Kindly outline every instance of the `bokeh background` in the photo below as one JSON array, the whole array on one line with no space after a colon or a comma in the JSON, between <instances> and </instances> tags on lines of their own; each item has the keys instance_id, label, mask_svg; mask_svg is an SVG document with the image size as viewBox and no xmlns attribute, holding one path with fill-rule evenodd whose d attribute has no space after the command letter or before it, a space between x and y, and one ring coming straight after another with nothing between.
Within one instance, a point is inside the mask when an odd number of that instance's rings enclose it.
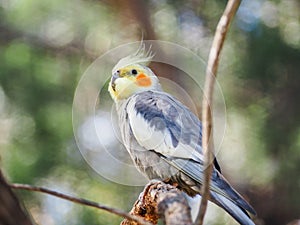
<instances>
[{"instance_id":1,"label":"bokeh background","mask_svg":"<svg viewBox=\"0 0 300 225\"><path fill-rule=\"evenodd\" d=\"M104 178L94 171L83 158L78 148L74 137L72 125L72 106L75 89L83 73L96 58L114 47L143 38L147 39L171 41L188 48L206 59L217 23L227 2L219 0L202 1L134 0L129 1L55 0L0 0L0 145L1 169L10 181L45 186L62 192L80 196L128 211L136 199L143 187L121 185ZM218 77L225 98L227 124L221 151L218 156L223 172L228 179L250 202L258 212L257 224L286 225L300 217L300 62L300 4L298 0L244 0L241 5L233 22L222 52ZM25 192L17 192L37 224L117 224L122 219L107 213L76 205L47 195ZM214 206L210 206L207 218L208 224L236 224L231 218ZM188 88L190 83L165 71L162 75ZM105 162L102 167L110 168L110 162Z\"/></svg>"}]
</instances>

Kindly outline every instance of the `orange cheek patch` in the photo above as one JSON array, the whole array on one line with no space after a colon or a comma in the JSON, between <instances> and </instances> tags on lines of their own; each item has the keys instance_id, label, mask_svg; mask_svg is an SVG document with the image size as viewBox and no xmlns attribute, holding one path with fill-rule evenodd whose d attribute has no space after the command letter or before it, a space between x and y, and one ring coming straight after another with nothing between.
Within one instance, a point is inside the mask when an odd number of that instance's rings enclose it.
<instances>
[{"instance_id":1,"label":"orange cheek patch","mask_svg":"<svg viewBox=\"0 0 300 225\"><path fill-rule=\"evenodd\" d=\"M146 87L151 85L152 83L150 77L146 76L146 75L142 73L138 75L137 75L136 79L137 83L139 86L143 86Z\"/></svg>"}]
</instances>

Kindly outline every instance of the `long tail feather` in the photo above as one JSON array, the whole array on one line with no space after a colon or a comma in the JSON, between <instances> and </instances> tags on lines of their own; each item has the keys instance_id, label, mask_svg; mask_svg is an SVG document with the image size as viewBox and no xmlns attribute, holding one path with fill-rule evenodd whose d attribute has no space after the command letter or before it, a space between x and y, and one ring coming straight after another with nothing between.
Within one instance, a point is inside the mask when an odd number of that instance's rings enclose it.
<instances>
[{"instance_id":1,"label":"long tail feather","mask_svg":"<svg viewBox=\"0 0 300 225\"><path fill-rule=\"evenodd\" d=\"M244 198L232 187L230 185L223 175L218 172L215 172L212 179L213 179L212 183L216 183L219 188L225 191L227 195L228 195L230 200L232 200L235 204L251 213L251 214L256 215L256 212L248 202L244 200Z\"/></svg>"},{"instance_id":2,"label":"long tail feather","mask_svg":"<svg viewBox=\"0 0 300 225\"><path fill-rule=\"evenodd\" d=\"M211 192L211 197L213 202L224 209L226 211L237 221L242 225L255 225L253 221L250 218L246 211L235 204L232 201L225 197L221 195L214 192Z\"/></svg>"}]
</instances>

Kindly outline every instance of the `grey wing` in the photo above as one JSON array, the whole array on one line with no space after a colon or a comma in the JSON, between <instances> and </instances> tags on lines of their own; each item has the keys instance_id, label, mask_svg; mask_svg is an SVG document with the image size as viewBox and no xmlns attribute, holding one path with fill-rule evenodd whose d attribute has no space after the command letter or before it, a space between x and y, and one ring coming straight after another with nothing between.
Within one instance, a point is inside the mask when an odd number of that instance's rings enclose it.
<instances>
[{"instance_id":1,"label":"grey wing","mask_svg":"<svg viewBox=\"0 0 300 225\"><path fill-rule=\"evenodd\" d=\"M211 181L210 185L211 185L210 189L217 194L218 194L225 197L243 209L244 209L255 215L256 213L254 209L244 200L242 196L235 191L230 185L220 172L216 170L213 170ZM191 161L187 163L187 162L181 159L174 159L168 162L172 164L177 168L181 168L181 171L196 181L200 184L203 184L204 175L203 172L204 168L203 165L199 164L196 162Z\"/></svg>"},{"instance_id":2,"label":"grey wing","mask_svg":"<svg viewBox=\"0 0 300 225\"><path fill-rule=\"evenodd\" d=\"M132 131L140 145L150 150L154 150L163 155L170 157L176 157L188 159L192 159L199 162L203 162L203 158L201 145L202 135L202 130L201 123L194 114L179 102L167 94L162 92L147 91L134 95L127 107L127 111L130 124Z\"/></svg>"},{"instance_id":3,"label":"grey wing","mask_svg":"<svg viewBox=\"0 0 300 225\"><path fill-rule=\"evenodd\" d=\"M169 95L163 92L152 91L148 91L134 95L128 106L127 111L131 128L138 143L146 149L154 151L162 156L165 161L201 185L203 182L203 170L204 172L202 149L202 125L198 118L188 109L178 101ZM219 167L215 159L215 167L212 175L211 190L222 196L226 197L241 207L254 214L256 213L251 206L232 188L221 174Z\"/></svg>"},{"instance_id":4,"label":"grey wing","mask_svg":"<svg viewBox=\"0 0 300 225\"><path fill-rule=\"evenodd\" d=\"M158 131L162 131L168 134L171 142L168 147L170 149L183 147L182 144L186 148L193 154L197 154L198 158L196 161L203 162L202 151L202 125L200 120L187 108L181 103L168 94L160 92L148 91L139 94L133 97L133 103L129 112L136 112L135 116L139 116L142 118L137 127L146 132L150 131L146 126L150 125L154 130L150 130L151 135ZM215 157L214 162L215 168L220 172L222 171ZM154 135L148 138L152 140ZM135 133L142 133L138 131ZM148 124L144 124L146 121Z\"/></svg>"}]
</instances>

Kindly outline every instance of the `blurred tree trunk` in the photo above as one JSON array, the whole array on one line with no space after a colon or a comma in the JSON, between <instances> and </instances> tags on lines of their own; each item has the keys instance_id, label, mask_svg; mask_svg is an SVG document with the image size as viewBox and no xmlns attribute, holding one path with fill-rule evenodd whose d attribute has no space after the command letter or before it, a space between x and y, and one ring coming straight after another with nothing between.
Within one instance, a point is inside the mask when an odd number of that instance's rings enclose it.
<instances>
[{"instance_id":1,"label":"blurred tree trunk","mask_svg":"<svg viewBox=\"0 0 300 225\"><path fill-rule=\"evenodd\" d=\"M140 40L159 40L159 34L156 34L151 21L149 6L146 1L134 0L129 1L119 0L115 0L111 1L106 1L115 11L115 13L119 18L120 23L124 30L128 29L128 36L134 36L131 32L130 24L134 24L137 29L133 31L135 32L137 37L137 41ZM149 66L157 76L165 78L174 82L181 86L185 90L187 91L190 96L193 96L194 94L192 90L197 90L198 86L191 77L184 74L184 73L173 66L168 64L152 61ZM149 46L145 42L146 48L150 48L156 55L160 55L163 59L165 54L162 49L157 48L155 45ZM197 112L194 112L201 116L201 106L200 102L194 102L194 105L188 105L188 102L183 99L180 100L184 102L183 103L192 108L196 105Z\"/></svg>"},{"instance_id":2,"label":"blurred tree trunk","mask_svg":"<svg viewBox=\"0 0 300 225\"><path fill-rule=\"evenodd\" d=\"M155 40L156 36L150 19L150 14L147 7L146 2L138 0L125 1L123 0L115 0L107 2L116 10L116 14L121 18L119 20L123 27L127 27L130 24L137 24L141 30L140 30L138 35L144 34L143 39L146 40ZM132 33L128 35L132 36Z\"/></svg>"},{"instance_id":3,"label":"blurred tree trunk","mask_svg":"<svg viewBox=\"0 0 300 225\"><path fill-rule=\"evenodd\" d=\"M2 173L0 169L0 220L0 224L3 225L33 225L29 217L21 205L18 199L9 186Z\"/></svg>"}]
</instances>

